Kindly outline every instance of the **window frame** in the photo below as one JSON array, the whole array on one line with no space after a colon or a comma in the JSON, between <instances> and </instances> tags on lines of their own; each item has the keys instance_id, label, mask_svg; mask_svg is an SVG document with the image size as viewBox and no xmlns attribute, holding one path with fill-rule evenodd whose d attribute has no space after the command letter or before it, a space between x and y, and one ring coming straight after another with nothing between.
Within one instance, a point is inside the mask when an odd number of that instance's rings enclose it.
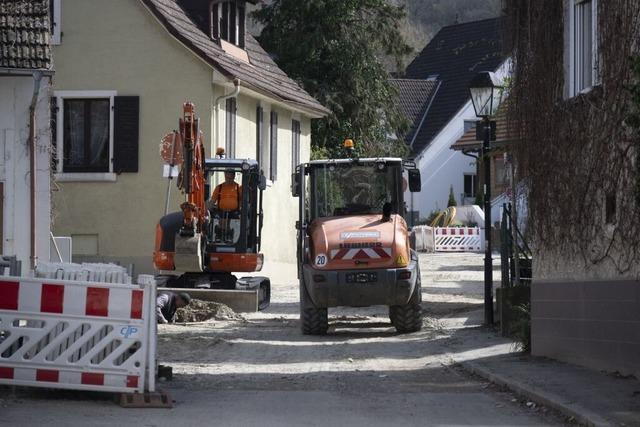
<instances>
[{"instance_id":1,"label":"window frame","mask_svg":"<svg viewBox=\"0 0 640 427\"><path fill-rule=\"evenodd\" d=\"M292 152L291 156L292 162L292 174L296 169L297 165L300 164L301 152L300 153L301 145L301 141L302 125L300 119L293 118L291 122L292 146Z\"/></svg>"},{"instance_id":2,"label":"window frame","mask_svg":"<svg viewBox=\"0 0 640 427\"><path fill-rule=\"evenodd\" d=\"M211 3L210 10L210 35L212 39L222 40L242 49L245 49L246 41L246 5L244 1L240 0L215 0Z\"/></svg>"},{"instance_id":3,"label":"window frame","mask_svg":"<svg viewBox=\"0 0 640 427\"><path fill-rule=\"evenodd\" d=\"M269 134L269 179L273 182L277 181L278 167L278 134L279 128L278 119L279 121L278 113L274 108L270 111Z\"/></svg>"},{"instance_id":4,"label":"window frame","mask_svg":"<svg viewBox=\"0 0 640 427\"><path fill-rule=\"evenodd\" d=\"M463 176L463 190L464 198L473 198L477 197L478 191L477 185L478 183L478 175L475 173L464 173ZM469 195L466 191L466 182L465 182L467 177L471 177L471 189L472 191Z\"/></svg>"},{"instance_id":5,"label":"window frame","mask_svg":"<svg viewBox=\"0 0 640 427\"><path fill-rule=\"evenodd\" d=\"M569 65L568 76L569 88L568 99L584 93L587 93L600 84L599 59L598 12L598 0L567 0L569 9L568 12L569 29L568 33L569 41ZM580 88L579 89L577 75L579 65L576 60L578 51L577 28L578 25L576 9L585 3L589 3L591 10L591 76L591 85Z\"/></svg>"},{"instance_id":6,"label":"window frame","mask_svg":"<svg viewBox=\"0 0 640 427\"><path fill-rule=\"evenodd\" d=\"M114 142L115 120L115 111L114 104L117 91L53 91L57 106L56 119L56 155L58 160L55 175L56 180L63 182L66 181L102 181L115 182L117 176L114 170ZM64 99L106 99L109 99L109 172L64 172Z\"/></svg>"}]
</instances>

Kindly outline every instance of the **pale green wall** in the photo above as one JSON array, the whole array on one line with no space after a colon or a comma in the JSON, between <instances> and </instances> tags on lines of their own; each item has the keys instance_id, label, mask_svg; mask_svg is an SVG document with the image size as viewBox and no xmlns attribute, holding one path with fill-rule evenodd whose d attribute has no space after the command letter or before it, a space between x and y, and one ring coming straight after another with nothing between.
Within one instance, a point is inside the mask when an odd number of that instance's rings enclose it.
<instances>
[{"instance_id":1,"label":"pale green wall","mask_svg":"<svg viewBox=\"0 0 640 427\"><path fill-rule=\"evenodd\" d=\"M158 148L161 137L178 126L178 119L182 112L182 103L187 100L195 102L209 148L216 144L211 130L218 121L213 114L213 99L229 89L211 85L212 69L169 35L138 0L64 0L62 10L62 43L54 49L56 71L54 90L115 90L120 95L140 95L140 131L139 172L119 175L116 182L59 182L59 192L54 193L54 235L99 234L97 259L136 264L137 273L150 272L156 222L163 213L167 181L161 176L162 168ZM291 155L291 112L280 109L279 152L279 178L265 193L264 253L267 261L295 262L295 231L296 201L289 194ZM237 138L237 157L255 157L255 111L258 100L241 94L238 101ZM309 159L310 120L302 116L302 161ZM174 200L171 205L176 211L180 201L173 186ZM220 106L222 124L224 124L224 101ZM264 103L266 124L270 106ZM220 132L220 144L224 145L224 133Z\"/></svg>"}]
</instances>

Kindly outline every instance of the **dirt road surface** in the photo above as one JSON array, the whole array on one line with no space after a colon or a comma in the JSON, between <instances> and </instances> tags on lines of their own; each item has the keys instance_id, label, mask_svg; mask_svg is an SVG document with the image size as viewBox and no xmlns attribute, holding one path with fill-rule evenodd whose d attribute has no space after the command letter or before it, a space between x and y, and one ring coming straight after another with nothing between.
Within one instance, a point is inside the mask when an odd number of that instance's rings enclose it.
<instances>
[{"instance_id":1,"label":"dirt road surface","mask_svg":"<svg viewBox=\"0 0 640 427\"><path fill-rule=\"evenodd\" d=\"M245 320L208 322L188 325L160 325L158 347L160 361L173 367L175 380L160 385L169 391L175 401L174 409L122 409L100 395L53 391L20 390L13 394L7 389L0 389L0 425L23 426L37 425L154 426L455 426L510 426L561 425L561 421L550 414L528 408L510 394L466 374L452 363L452 358L480 346L490 331L478 332L482 311L482 255L454 254L450 255L421 255L425 327L417 334L398 335L389 324L387 307L330 310L330 334L325 337L302 336L298 322L298 290L296 282L274 284L271 307L264 312L244 316Z\"/></svg>"}]
</instances>

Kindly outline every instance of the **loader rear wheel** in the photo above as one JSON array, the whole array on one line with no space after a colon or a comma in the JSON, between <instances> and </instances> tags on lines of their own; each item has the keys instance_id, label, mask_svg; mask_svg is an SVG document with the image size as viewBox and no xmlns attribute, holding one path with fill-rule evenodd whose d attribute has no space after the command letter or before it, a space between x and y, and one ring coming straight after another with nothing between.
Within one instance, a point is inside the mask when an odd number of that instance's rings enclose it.
<instances>
[{"instance_id":1,"label":"loader rear wheel","mask_svg":"<svg viewBox=\"0 0 640 427\"><path fill-rule=\"evenodd\" d=\"M414 294L408 303L409 304L403 305L391 306L389 309L389 315L391 322L396 329L398 333L408 333L420 331L422 327L422 320L423 320L421 304L422 300L422 295L420 283L418 282L414 291Z\"/></svg>"},{"instance_id":2,"label":"loader rear wheel","mask_svg":"<svg viewBox=\"0 0 640 427\"><path fill-rule=\"evenodd\" d=\"M308 293L304 284L300 283L300 314L301 330L304 335L326 335L328 328L328 312L327 308L319 308L315 306Z\"/></svg>"}]
</instances>

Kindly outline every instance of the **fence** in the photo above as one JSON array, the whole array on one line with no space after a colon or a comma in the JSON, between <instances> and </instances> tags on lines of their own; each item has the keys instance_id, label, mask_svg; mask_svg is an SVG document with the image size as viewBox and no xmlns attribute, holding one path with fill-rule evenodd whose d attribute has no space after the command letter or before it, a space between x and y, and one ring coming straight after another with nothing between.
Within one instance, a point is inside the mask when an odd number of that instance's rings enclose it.
<instances>
[{"instance_id":1,"label":"fence","mask_svg":"<svg viewBox=\"0 0 640 427\"><path fill-rule=\"evenodd\" d=\"M440 227L435 229L435 250L439 252L476 252L482 250L482 241L479 227Z\"/></svg>"},{"instance_id":2,"label":"fence","mask_svg":"<svg viewBox=\"0 0 640 427\"><path fill-rule=\"evenodd\" d=\"M150 279L139 285L69 281L34 278L2 277L0 283L0 384L117 392L132 392L155 391L155 350L156 340L155 303L155 283Z\"/></svg>"},{"instance_id":3,"label":"fence","mask_svg":"<svg viewBox=\"0 0 640 427\"><path fill-rule=\"evenodd\" d=\"M413 228L415 235L415 248L417 251L430 252L477 252L483 250L483 240L481 230L476 227L440 227L418 226Z\"/></svg>"}]
</instances>

